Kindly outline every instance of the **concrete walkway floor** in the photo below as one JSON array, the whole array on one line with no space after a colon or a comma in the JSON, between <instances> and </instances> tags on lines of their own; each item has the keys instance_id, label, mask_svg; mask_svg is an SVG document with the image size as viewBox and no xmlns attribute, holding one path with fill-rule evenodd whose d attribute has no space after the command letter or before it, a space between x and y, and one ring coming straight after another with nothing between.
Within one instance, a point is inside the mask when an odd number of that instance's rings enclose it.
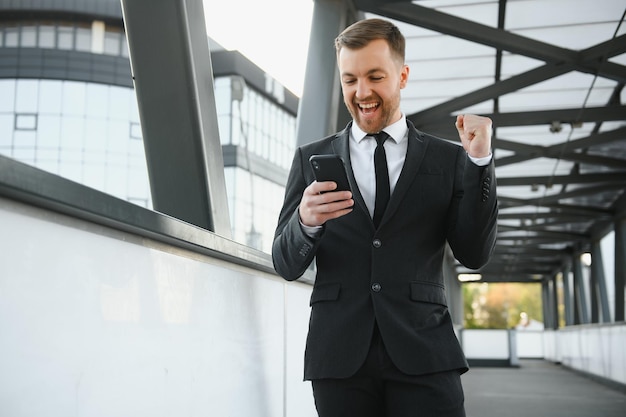
<instances>
[{"instance_id":1,"label":"concrete walkway floor","mask_svg":"<svg viewBox=\"0 0 626 417\"><path fill-rule=\"evenodd\" d=\"M462 376L464 386L467 417L626 417L626 391L606 385L554 363L540 360L521 360L519 368L474 367L467 373Z\"/></svg>"}]
</instances>

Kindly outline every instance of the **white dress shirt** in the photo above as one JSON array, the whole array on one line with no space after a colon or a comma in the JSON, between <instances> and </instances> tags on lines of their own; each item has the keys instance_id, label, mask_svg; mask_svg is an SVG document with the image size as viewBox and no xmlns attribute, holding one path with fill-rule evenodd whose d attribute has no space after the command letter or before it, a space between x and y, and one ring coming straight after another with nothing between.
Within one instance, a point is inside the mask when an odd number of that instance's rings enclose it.
<instances>
[{"instance_id":1,"label":"white dress shirt","mask_svg":"<svg viewBox=\"0 0 626 417\"><path fill-rule=\"evenodd\" d=\"M374 152L377 144L374 137L368 135L359 128L355 122L351 127L349 144L352 169L360 192L372 218L373 217L375 201L376 181L374 165ZM400 120L382 129L390 136L383 145L385 150L388 168L390 184L390 195L392 195L401 172L405 160L408 144L408 128L404 114Z\"/></svg>"}]
</instances>

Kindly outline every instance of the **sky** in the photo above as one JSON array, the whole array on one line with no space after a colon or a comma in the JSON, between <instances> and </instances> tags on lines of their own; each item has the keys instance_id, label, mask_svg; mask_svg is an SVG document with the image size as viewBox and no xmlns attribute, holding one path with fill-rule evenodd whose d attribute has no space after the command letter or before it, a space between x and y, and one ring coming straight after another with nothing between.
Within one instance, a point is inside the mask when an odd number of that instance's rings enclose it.
<instances>
[{"instance_id":1,"label":"sky","mask_svg":"<svg viewBox=\"0 0 626 417\"><path fill-rule=\"evenodd\" d=\"M314 0L203 0L207 30L209 36L228 50L237 50L299 97L302 92Z\"/></svg>"}]
</instances>

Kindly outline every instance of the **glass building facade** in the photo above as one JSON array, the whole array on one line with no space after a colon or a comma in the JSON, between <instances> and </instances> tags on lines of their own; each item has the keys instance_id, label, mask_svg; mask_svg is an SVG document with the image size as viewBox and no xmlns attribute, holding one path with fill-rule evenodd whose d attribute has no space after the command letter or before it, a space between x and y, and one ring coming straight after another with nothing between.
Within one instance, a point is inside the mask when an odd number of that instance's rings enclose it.
<instances>
[{"instance_id":1,"label":"glass building facade","mask_svg":"<svg viewBox=\"0 0 626 417\"><path fill-rule=\"evenodd\" d=\"M132 83L127 47L120 13L117 19L80 18L62 19L42 11L34 19L32 10L27 17L0 21L0 154L147 208L152 208L150 189L137 102ZM224 51L217 45L218 54L213 54L215 94L220 136L225 156L225 176L233 240L269 252L276 222L282 202L284 187L295 144L297 99L251 63L244 65L246 74L234 74L227 62L246 60L236 52Z\"/></svg>"},{"instance_id":2,"label":"glass building facade","mask_svg":"<svg viewBox=\"0 0 626 417\"><path fill-rule=\"evenodd\" d=\"M269 253L278 216L282 203L287 172L291 164L294 150L296 123L295 116L271 101L264 95L246 86L245 80L239 76L215 78L215 94L220 136L223 147L239 150L237 159L235 163L225 159L225 177L229 203L231 224L233 239Z\"/></svg>"},{"instance_id":3,"label":"glass building facade","mask_svg":"<svg viewBox=\"0 0 626 417\"><path fill-rule=\"evenodd\" d=\"M0 79L0 153L52 173L146 207L150 207L150 191L136 100L134 92L131 88L83 82L35 79Z\"/></svg>"}]
</instances>

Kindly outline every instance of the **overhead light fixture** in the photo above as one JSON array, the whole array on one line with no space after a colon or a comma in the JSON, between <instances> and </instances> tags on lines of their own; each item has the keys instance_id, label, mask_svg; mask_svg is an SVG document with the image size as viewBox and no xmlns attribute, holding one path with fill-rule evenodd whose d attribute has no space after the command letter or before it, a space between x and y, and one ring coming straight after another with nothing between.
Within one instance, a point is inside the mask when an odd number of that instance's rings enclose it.
<instances>
[{"instance_id":1,"label":"overhead light fixture","mask_svg":"<svg viewBox=\"0 0 626 417\"><path fill-rule=\"evenodd\" d=\"M580 259L581 257L581 262L586 266L588 267L591 266L592 262L592 257L591 253L587 252L582 254L581 253Z\"/></svg>"},{"instance_id":2,"label":"overhead light fixture","mask_svg":"<svg viewBox=\"0 0 626 417\"><path fill-rule=\"evenodd\" d=\"M457 279L461 282L470 282L479 281L482 279L482 275L477 273L468 273L464 274L459 274Z\"/></svg>"},{"instance_id":3,"label":"overhead light fixture","mask_svg":"<svg viewBox=\"0 0 626 417\"><path fill-rule=\"evenodd\" d=\"M560 121L553 121L550 126L550 132L553 133L558 133L562 131L562 125Z\"/></svg>"}]
</instances>

